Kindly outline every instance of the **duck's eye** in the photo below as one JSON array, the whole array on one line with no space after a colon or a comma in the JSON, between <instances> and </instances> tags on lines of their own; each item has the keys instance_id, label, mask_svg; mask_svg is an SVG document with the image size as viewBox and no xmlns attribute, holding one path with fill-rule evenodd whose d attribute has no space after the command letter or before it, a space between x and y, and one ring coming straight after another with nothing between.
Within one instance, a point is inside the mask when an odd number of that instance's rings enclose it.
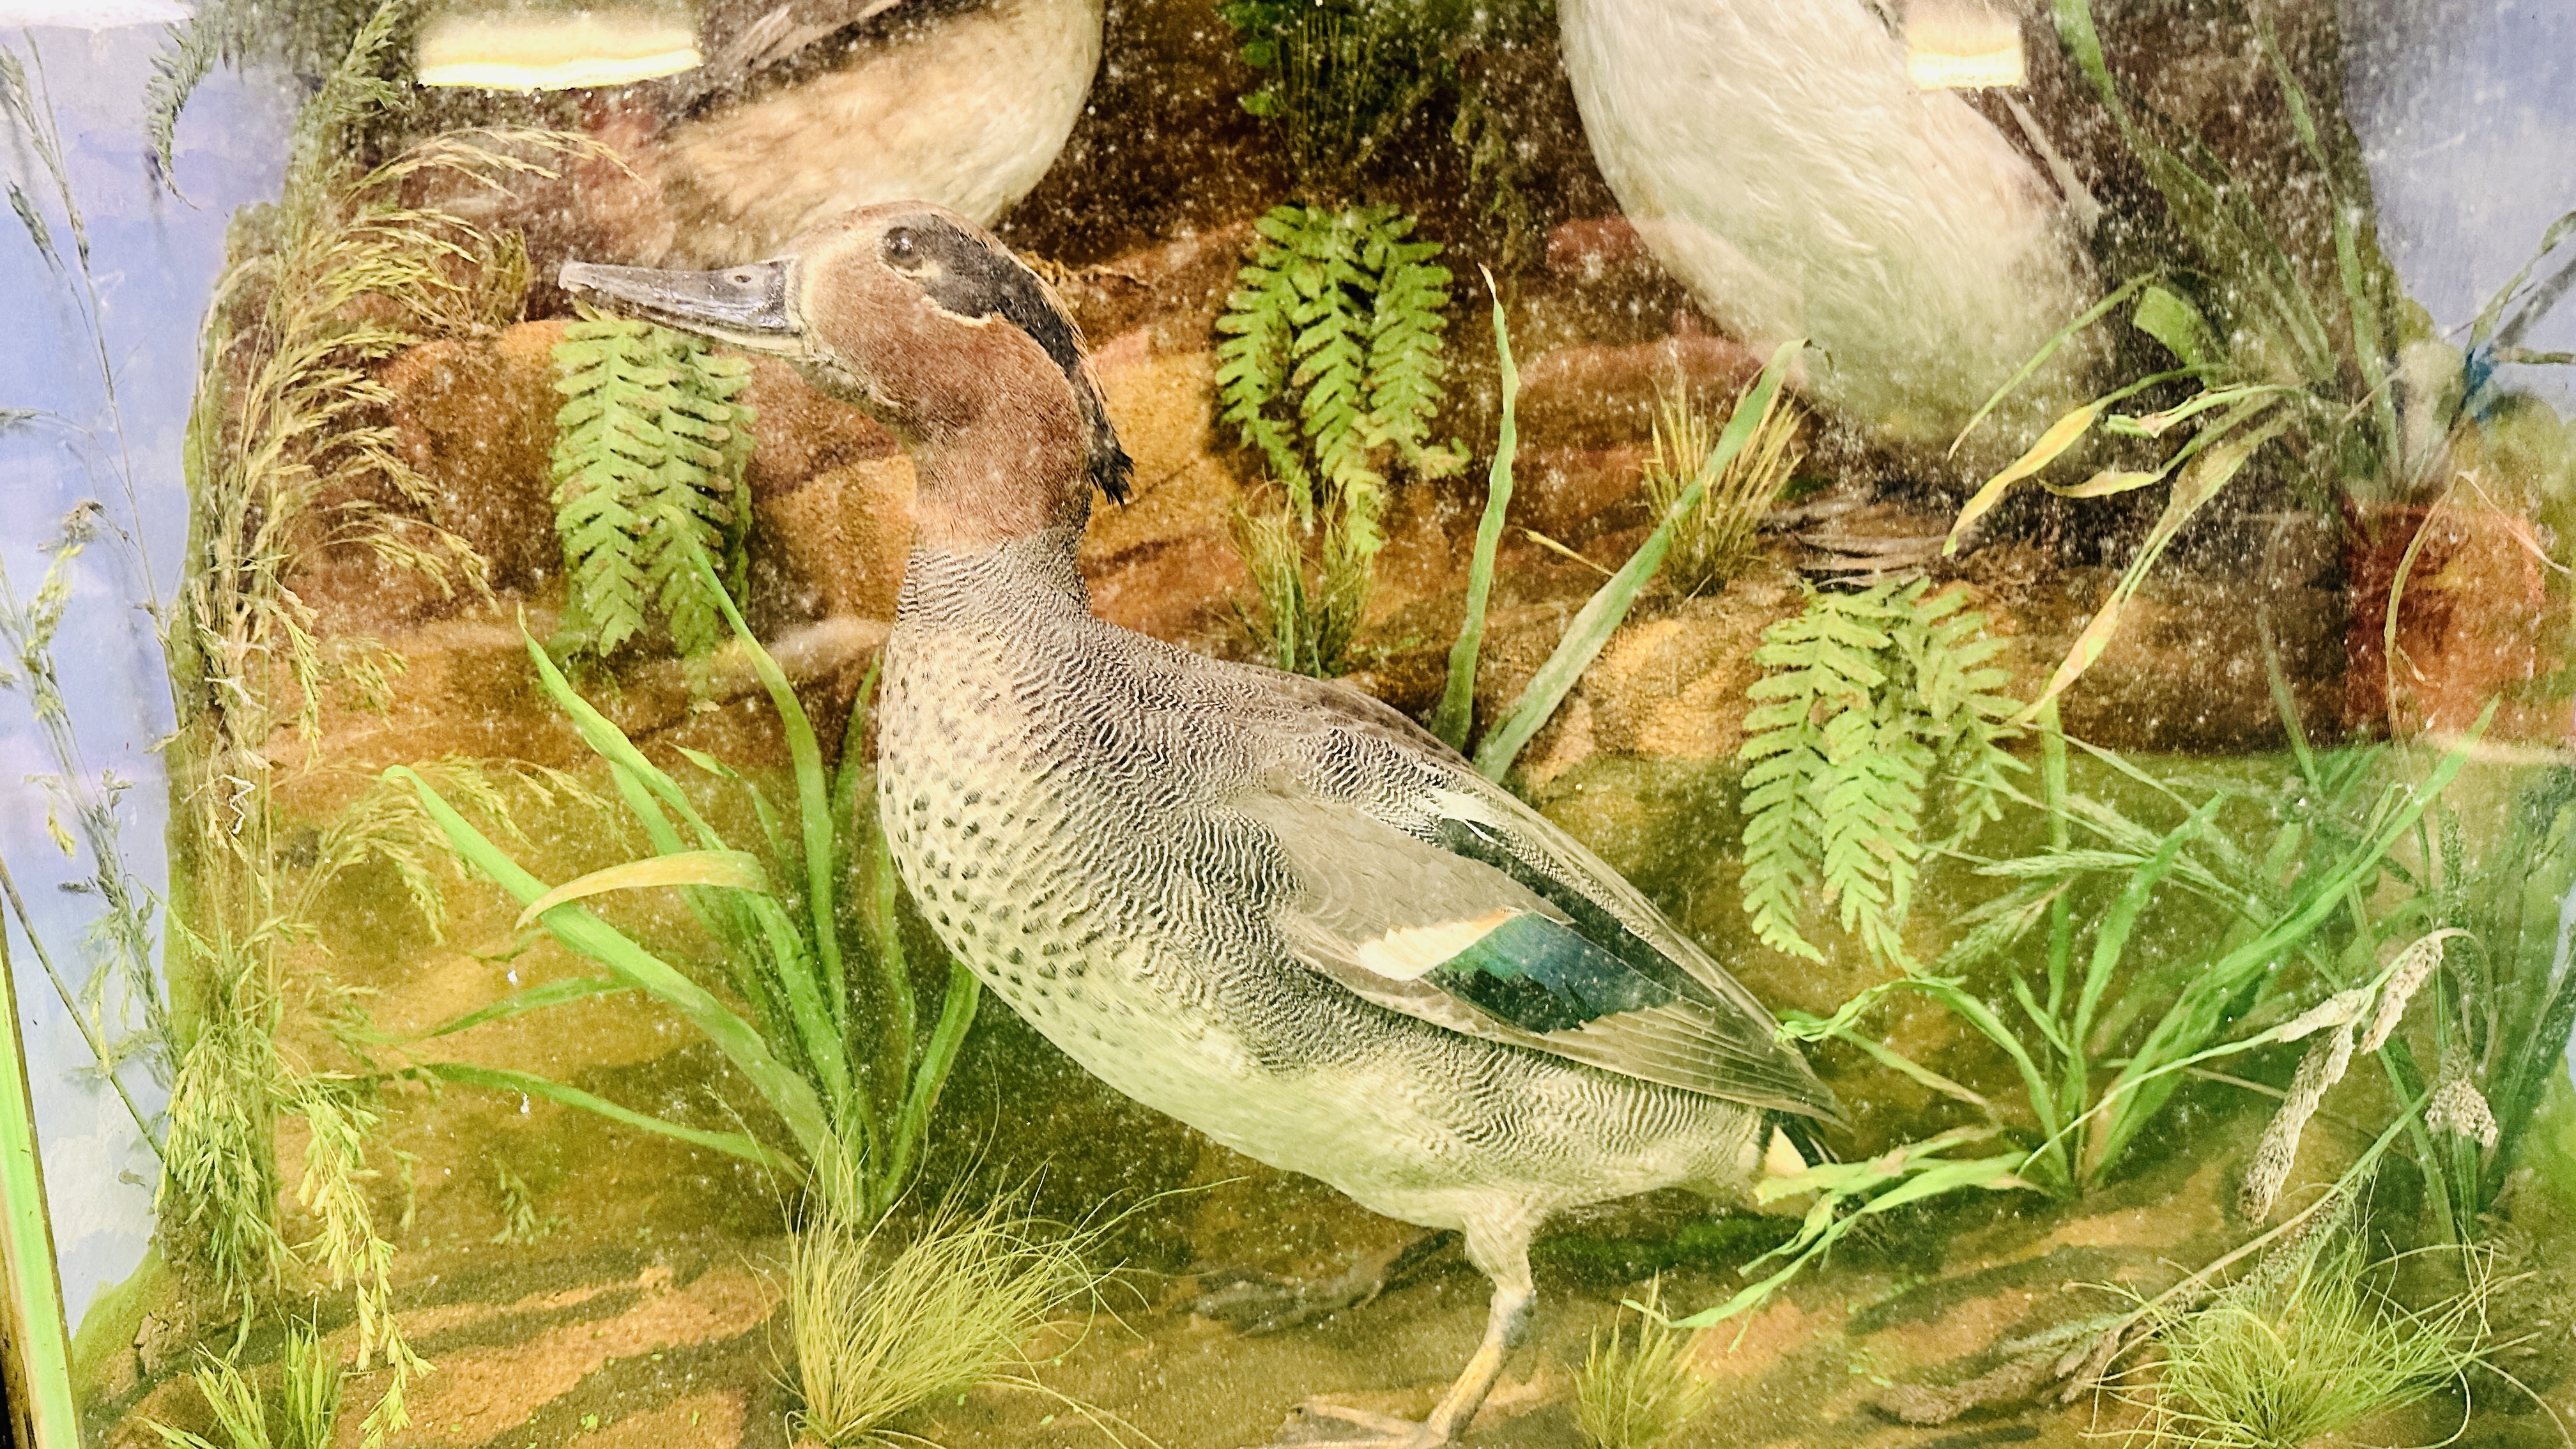
<instances>
[{"instance_id":1,"label":"duck's eye","mask_svg":"<svg viewBox=\"0 0 2576 1449\"><path fill-rule=\"evenodd\" d=\"M910 228L898 227L887 232L882 241L882 255L887 264L899 270L913 270L922 263L915 233Z\"/></svg>"}]
</instances>

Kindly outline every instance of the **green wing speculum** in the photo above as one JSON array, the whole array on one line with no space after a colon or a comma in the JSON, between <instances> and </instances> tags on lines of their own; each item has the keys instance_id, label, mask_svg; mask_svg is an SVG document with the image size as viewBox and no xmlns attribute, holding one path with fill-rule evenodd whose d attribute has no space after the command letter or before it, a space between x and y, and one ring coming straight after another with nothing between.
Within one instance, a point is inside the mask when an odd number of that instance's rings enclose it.
<instances>
[{"instance_id":1,"label":"green wing speculum","mask_svg":"<svg viewBox=\"0 0 2576 1449\"><path fill-rule=\"evenodd\" d=\"M1280 841L1301 888L1278 922L1300 959L1364 999L1462 1034L1532 1048L1603 1070L1768 1109L1829 1118L1834 1101L1795 1053L1774 1040L1771 1019L1742 988L1639 901L1603 896L1630 888L1548 827L1516 818L1526 807L1445 791L1423 838L1352 803L1289 789L1262 792L1238 806Z\"/></svg>"}]
</instances>

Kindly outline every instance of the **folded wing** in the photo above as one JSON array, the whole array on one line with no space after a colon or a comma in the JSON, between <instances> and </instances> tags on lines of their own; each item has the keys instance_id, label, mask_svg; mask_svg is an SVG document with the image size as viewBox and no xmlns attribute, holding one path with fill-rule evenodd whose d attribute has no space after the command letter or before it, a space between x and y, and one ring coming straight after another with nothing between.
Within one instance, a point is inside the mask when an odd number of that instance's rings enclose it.
<instances>
[{"instance_id":1,"label":"folded wing","mask_svg":"<svg viewBox=\"0 0 2576 1449\"><path fill-rule=\"evenodd\" d=\"M1278 921L1292 948L1308 965L1367 1000L1465 1035L1532 1048L1606 1071L1762 1108L1822 1117L1835 1115L1834 1100L1795 1053L1774 1040L1771 1017L1711 960L1664 924L1625 883L1508 796L1465 788L1431 789L1393 808L1371 808L1275 779L1235 805L1279 842L1299 885Z\"/></svg>"}]
</instances>

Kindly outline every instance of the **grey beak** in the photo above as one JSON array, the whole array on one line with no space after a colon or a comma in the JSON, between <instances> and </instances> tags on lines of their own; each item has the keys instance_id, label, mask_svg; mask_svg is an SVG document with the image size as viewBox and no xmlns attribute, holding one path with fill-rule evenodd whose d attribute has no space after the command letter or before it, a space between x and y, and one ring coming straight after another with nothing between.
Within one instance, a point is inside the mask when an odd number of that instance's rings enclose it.
<instances>
[{"instance_id":1,"label":"grey beak","mask_svg":"<svg viewBox=\"0 0 2576 1449\"><path fill-rule=\"evenodd\" d=\"M716 339L749 351L790 352L802 329L790 304L796 258L790 257L707 271L669 271L573 262L563 264L558 279L566 291L608 304L614 311Z\"/></svg>"}]
</instances>

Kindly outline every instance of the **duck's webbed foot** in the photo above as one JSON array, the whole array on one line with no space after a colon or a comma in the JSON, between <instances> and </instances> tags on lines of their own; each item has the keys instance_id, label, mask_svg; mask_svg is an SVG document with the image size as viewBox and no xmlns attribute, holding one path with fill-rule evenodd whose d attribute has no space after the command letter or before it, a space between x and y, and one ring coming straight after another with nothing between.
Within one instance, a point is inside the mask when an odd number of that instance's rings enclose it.
<instances>
[{"instance_id":1,"label":"duck's webbed foot","mask_svg":"<svg viewBox=\"0 0 2576 1449\"><path fill-rule=\"evenodd\" d=\"M1221 1321L1247 1335L1265 1334L1301 1325L1345 1309L1361 1306L1439 1257L1456 1239L1445 1232L1428 1232L1412 1240L1369 1250L1354 1259L1344 1271L1322 1279L1297 1281L1250 1274L1234 1274L1212 1283L1188 1305L1190 1312Z\"/></svg>"},{"instance_id":2,"label":"duck's webbed foot","mask_svg":"<svg viewBox=\"0 0 2576 1449\"><path fill-rule=\"evenodd\" d=\"M1312 1399L1293 1412L1271 1444L1280 1449L1439 1449L1461 1436L1499 1377L1506 1356L1524 1328L1535 1295L1526 1256L1526 1236L1498 1253L1470 1232L1468 1254L1495 1279L1486 1331L1474 1355L1428 1417L1420 1423Z\"/></svg>"}]
</instances>

